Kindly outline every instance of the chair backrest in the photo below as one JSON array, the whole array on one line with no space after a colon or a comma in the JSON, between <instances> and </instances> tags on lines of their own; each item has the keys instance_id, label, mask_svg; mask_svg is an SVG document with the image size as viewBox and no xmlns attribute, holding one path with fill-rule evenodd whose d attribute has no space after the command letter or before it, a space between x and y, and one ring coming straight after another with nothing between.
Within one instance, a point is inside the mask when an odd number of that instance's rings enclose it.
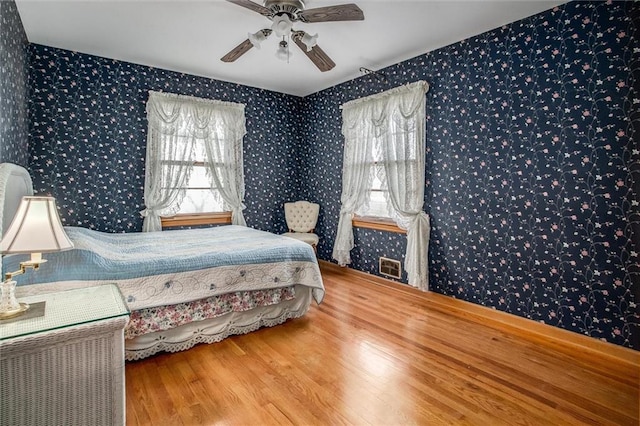
<instances>
[{"instance_id":1,"label":"chair backrest","mask_svg":"<svg viewBox=\"0 0 640 426\"><path fill-rule=\"evenodd\" d=\"M307 202L307 201L288 202L284 204L285 216L288 228L294 232L304 232L308 233L313 231L317 223L319 212L319 204Z\"/></svg>"}]
</instances>

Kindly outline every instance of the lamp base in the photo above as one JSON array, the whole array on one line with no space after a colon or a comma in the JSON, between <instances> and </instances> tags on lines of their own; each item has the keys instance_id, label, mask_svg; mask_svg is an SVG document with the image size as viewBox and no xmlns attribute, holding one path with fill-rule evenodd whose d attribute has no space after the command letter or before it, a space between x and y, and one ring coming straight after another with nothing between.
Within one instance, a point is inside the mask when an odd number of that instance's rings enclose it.
<instances>
[{"instance_id":1,"label":"lamp base","mask_svg":"<svg viewBox=\"0 0 640 426\"><path fill-rule=\"evenodd\" d=\"M0 311L0 320L2 320L14 318L24 314L28 311L30 307L29 304L23 303L19 303L19 308L17 308L5 311Z\"/></svg>"},{"instance_id":2,"label":"lamp base","mask_svg":"<svg viewBox=\"0 0 640 426\"><path fill-rule=\"evenodd\" d=\"M19 303L15 297L15 292L16 282L12 280L4 280L0 286L0 320L13 318L21 315L28 311L29 305L25 303Z\"/></svg>"}]
</instances>

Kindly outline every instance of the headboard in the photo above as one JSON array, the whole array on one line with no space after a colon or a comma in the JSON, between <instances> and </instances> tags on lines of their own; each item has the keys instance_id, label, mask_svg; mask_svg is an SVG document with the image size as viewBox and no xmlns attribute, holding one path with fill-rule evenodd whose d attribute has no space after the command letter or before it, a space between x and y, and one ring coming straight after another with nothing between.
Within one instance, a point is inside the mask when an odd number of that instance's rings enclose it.
<instances>
[{"instance_id":1,"label":"headboard","mask_svg":"<svg viewBox=\"0 0 640 426\"><path fill-rule=\"evenodd\" d=\"M33 195L33 190L31 177L26 169L20 166L10 163L2 163L0 166L0 238L9 226L17 210L23 196L29 196Z\"/></svg>"}]
</instances>

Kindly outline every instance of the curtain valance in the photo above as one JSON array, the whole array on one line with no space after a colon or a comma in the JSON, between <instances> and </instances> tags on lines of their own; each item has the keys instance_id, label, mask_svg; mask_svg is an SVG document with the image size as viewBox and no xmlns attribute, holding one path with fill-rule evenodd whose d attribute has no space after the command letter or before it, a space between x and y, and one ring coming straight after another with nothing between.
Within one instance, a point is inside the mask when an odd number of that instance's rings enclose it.
<instances>
[{"instance_id":1,"label":"curtain valance","mask_svg":"<svg viewBox=\"0 0 640 426\"><path fill-rule=\"evenodd\" d=\"M341 105L340 109L345 109L364 102L367 102L383 100L396 95L404 93L417 93L422 92L423 95L427 93L429 89L429 84L425 81L421 80L416 82L411 83L401 86L379 93L349 101Z\"/></svg>"}]
</instances>

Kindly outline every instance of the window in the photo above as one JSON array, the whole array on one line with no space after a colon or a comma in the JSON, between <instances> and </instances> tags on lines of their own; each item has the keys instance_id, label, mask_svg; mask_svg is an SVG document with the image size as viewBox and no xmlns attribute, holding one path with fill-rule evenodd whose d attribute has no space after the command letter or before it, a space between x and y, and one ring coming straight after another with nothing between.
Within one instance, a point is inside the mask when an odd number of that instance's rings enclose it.
<instances>
[{"instance_id":1,"label":"window","mask_svg":"<svg viewBox=\"0 0 640 426\"><path fill-rule=\"evenodd\" d=\"M246 225L242 214L244 195L244 181L242 159L242 139L245 133L244 105L157 92L150 92L147 107L148 130L145 187L145 203L147 207L141 214L145 217L143 231L158 231L163 227L197 225L215 223L230 223Z\"/></svg>"},{"instance_id":2,"label":"window","mask_svg":"<svg viewBox=\"0 0 640 426\"><path fill-rule=\"evenodd\" d=\"M341 209L332 256L342 266L351 263L350 251L354 246L353 227L364 223L376 229L379 222L391 227L390 222L395 222L398 228L407 229L407 248L405 263L409 284L426 290L428 286L428 260L429 218L423 209L424 199L426 96L428 88L427 82L416 82L365 98L353 100L342 105L344 145Z\"/></svg>"},{"instance_id":3,"label":"window","mask_svg":"<svg viewBox=\"0 0 640 426\"><path fill-rule=\"evenodd\" d=\"M218 187L212 185L208 173L209 168L213 166L217 169L220 169L224 163L210 163L207 158L203 141L195 141L193 148L193 160L188 163L192 165L191 172L184 184L178 189L184 189L185 195L176 212L176 215L194 214L203 213L217 213L222 212L229 207L225 206ZM176 160L164 160L165 166Z\"/></svg>"},{"instance_id":4,"label":"window","mask_svg":"<svg viewBox=\"0 0 640 426\"><path fill-rule=\"evenodd\" d=\"M217 187L211 187L206 173L209 163L201 160L193 163L193 169L188 181L185 184L185 196L175 215L199 213L222 212L224 209L220 193Z\"/></svg>"},{"instance_id":5,"label":"window","mask_svg":"<svg viewBox=\"0 0 640 426\"><path fill-rule=\"evenodd\" d=\"M211 186L209 177L207 175L207 170L210 166L210 163L202 158L198 158L193 164L193 168L188 180L183 187L185 191L185 195L174 216L161 217L162 228L166 228L186 226L218 224L231 224L231 213L225 204L221 196L219 188Z\"/></svg>"},{"instance_id":6,"label":"window","mask_svg":"<svg viewBox=\"0 0 640 426\"><path fill-rule=\"evenodd\" d=\"M370 165L369 180L371 183L369 188L367 188L368 193L368 203L355 210L355 215L364 218L369 218L373 219L378 218L391 219L388 204L385 198L387 190L383 184L384 168L384 164L381 157L374 154L374 158Z\"/></svg>"},{"instance_id":7,"label":"window","mask_svg":"<svg viewBox=\"0 0 640 426\"><path fill-rule=\"evenodd\" d=\"M387 181L387 173L397 176L420 176L419 168L423 167L419 157L419 150L413 149L420 143L416 140L418 133L414 121L388 119L389 133L385 136L397 140L405 148L387 153L387 160L382 153L382 147L386 145L382 138L374 138L370 148L371 152L368 181L370 183L367 188L368 196L367 202L354 210L353 226L403 233L407 232L396 226L391 214L393 207L388 200L389 196ZM402 197L414 197L412 185L405 185L406 191Z\"/></svg>"}]
</instances>

